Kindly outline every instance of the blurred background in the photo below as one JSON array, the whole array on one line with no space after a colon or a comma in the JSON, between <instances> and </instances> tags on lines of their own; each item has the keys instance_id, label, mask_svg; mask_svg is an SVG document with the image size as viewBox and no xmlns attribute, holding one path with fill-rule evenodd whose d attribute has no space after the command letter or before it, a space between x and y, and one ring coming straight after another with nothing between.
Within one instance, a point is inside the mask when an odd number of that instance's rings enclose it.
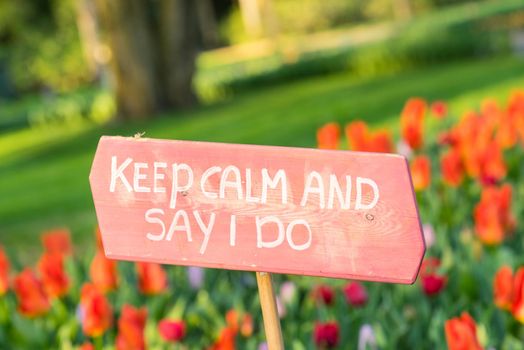
<instances>
[{"instance_id":1,"label":"blurred background","mask_svg":"<svg viewBox=\"0 0 524 350\"><path fill-rule=\"evenodd\" d=\"M520 0L110 0L0 0L0 348L25 349L115 349L128 349L126 341L146 341L150 349L234 349L235 336L238 349L266 350L254 273L116 262L107 260L95 240L96 218L87 177L101 135L145 136L158 138L307 147L347 148L348 135L353 149L395 151L408 155L428 249L418 282L411 286L274 275L286 348L297 350L318 348L399 349L479 349L524 350L524 237L522 228L524 185L524 1ZM72 233L75 255L70 254L68 229ZM91 317L100 324L93 330ZM363 140L364 148L354 145Z\"/></svg>"},{"instance_id":2,"label":"blurred background","mask_svg":"<svg viewBox=\"0 0 524 350\"><path fill-rule=\"evenodd\" d=\"M0 0L0 241L6 248L16 248L30 258L32 246L38 246L38 233L53 227L70 227L76 243L93 245L92 233L96 222L87 176L100 135L131 135L144 131L145 137L315 147L315 129L329 121L345 122L362 118L372 127L388 127L397 135L396 121L406 99L413 96L447 101L450 111L458 113L478 104L483 97L506 98L511 90L524 84L524 3L520 0L488 1L432 0L199 0L16 0Z\"/></svg>"}]
</instances>

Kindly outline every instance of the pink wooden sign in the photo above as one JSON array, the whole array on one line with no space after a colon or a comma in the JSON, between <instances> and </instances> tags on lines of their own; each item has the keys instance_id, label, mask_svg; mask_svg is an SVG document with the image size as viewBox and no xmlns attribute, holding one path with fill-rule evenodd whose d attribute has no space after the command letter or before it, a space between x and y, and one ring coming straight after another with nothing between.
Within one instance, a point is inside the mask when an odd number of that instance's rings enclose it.
<instances>
[{"instance_id":1,"label":"pink wooden sign","mask_svg":"<svg viewBox=\"0 0 524 350\"><path fill-rule=\"evenodd\" d=\"M398 155L357 152L180 141L117 137L101 137L90 174L90 182L106 255L115 259L232 269L404 283L413 283L416 278L425 248L408 166L404 157Z\"/></svg>"}]
</instances>

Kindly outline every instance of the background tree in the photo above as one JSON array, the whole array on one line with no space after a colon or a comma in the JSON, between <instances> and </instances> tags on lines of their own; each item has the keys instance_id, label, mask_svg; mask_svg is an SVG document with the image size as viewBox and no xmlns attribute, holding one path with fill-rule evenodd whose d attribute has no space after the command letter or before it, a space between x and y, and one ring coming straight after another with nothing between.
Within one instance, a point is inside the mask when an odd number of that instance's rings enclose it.
<instances>
[{"instance_id":1,"label":"background tree","mask_svg":"<svg viewBox=\"0 0 524 350\"><path fill-rule=\"evenodd\" d=\"M198 31L197 15L195 2L190 0L96 0L100 24L106 41L111 50L110 69L120 116L127 119L146 118L152 117L155 112L168 108L192 106L196 101L192 88L192 77L195 70L195 61L197 49Z\"/></svg>"}]
</instances>

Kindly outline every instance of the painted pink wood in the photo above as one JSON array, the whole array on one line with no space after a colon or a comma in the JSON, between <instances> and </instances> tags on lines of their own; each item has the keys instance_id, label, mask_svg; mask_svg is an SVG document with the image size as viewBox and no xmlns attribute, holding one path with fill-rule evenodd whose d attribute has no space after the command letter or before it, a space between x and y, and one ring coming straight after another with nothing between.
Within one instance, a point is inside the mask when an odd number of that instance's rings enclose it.
<instances>
[{"instance_id":1,"label":"painted pink wood","mask_svg":"<svg viewBox=\"0 0 524 350\"><path fill-rule=\"evenodd\" d=\"M90 174L90 182L106 255L115 259L240 270L259 271L402 283L414 283L425 249L421 227L407 162L404 157L397 155L359 152L228 144L118 137L101 137ZM285 234L281 244L273 248L258 247L256 216L260 219L267 216L277 217L285 230L293 220L299 220L290 234L290 241ZM263 185L261 172L264 167L272 179L280 168L284 171L287 181L287 203L283 203L281 187L267 190L267 204L246 202L246 168L251 172L251 197L260 198ZM379 198L372 209L356 209L357 176L377 183ZM342 195L346 193L345 175L351 176L350 208L343 209L335 194L332 209L328 208L330 174L339 180ZM318 193L310 193L305 203L301 204L308 176L313 170L319 173L326 188L324 210ZM173 179L172 165L186 163L194 174L193 186L185 191L183 187L188 180L187 171L179 170L177 178L180 185L174 208L170 208ZM233 173L228 175L229 186L224 187L224 198L220 198L220 178L225 168L231 165L237 167L241 176L242 196L239 200ZM271 242L279 238L277 223L261 225L262 241ZM375 197L372 186L363 184L361 205L370 205ZM191 232L190 242L182 217L171 227L173 216L179 211L186 211ZM202 173L214 166L219 167L222 172L213 173L203 185L207 195L218 198L207 198L201 188ZM212 215L216 218L211 226L207 247L203 247L204 233ZM236 234L233 240L231 233L231 215L236 215ZM169 227L176 229L168 241ZM152 211L148 223L145 216L148 210ZM110 191L112 177L114 181L114 192ZM293 249L289 242L303 249ZM156 161L158 178L154 177ZM132 159L128 165L123 164L128 158ZM309 224L310 234L303 222ZM166 192L159 192L163 186Z\"/></svg>"}]
</instances>

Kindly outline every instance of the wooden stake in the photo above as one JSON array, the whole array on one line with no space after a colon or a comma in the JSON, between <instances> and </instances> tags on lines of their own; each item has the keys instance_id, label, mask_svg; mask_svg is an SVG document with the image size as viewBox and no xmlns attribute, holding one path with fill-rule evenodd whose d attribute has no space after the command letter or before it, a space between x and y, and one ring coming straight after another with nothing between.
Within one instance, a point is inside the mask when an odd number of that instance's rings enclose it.
<instances>
[{"instance_id":1,"label":"wooden stake","mask_svg":"<svg viewBox=\"0 0 524 350\"><path fill-rule=\"evenodd\" d=\"M271 274L266 272L256 272L261 307L262 309L266 338L269 350L282 350L284 349L282 336L275 296L273 288Z\"/></svg>"}]
</instances>

